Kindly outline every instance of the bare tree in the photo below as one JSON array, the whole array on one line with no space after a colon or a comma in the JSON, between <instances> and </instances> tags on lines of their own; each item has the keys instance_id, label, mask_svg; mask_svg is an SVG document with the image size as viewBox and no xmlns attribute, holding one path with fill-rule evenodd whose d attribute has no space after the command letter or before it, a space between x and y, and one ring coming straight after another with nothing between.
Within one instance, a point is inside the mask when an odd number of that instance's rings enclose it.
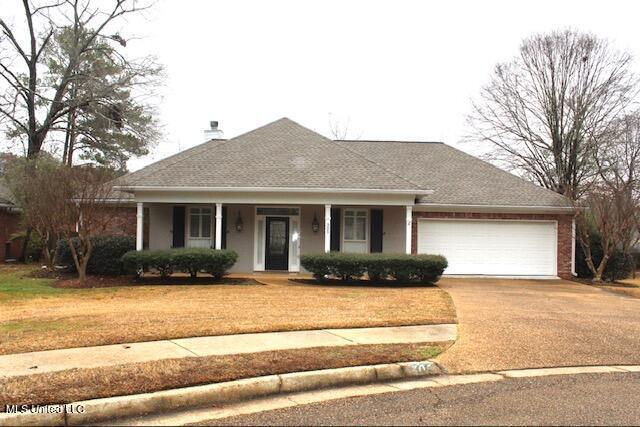
<instances>
[{"instance_id":1,"label":"bare tree","mask_svg":"<svg viewBox=\"0 0 640 427\"><path fill-rule=\"evenodd\" d=\"M330 136L335 140L344 140L348 138L349 130L350 120L347 120L346 123L343 123L339 120L333 120L330 115L329 122L329 128Z\"/></svg>"},{"instance_id":2,"label":"bare tree","mask_svg":"<svg viewBox=\"0 0 640 427\"><path fill-rule=\"evenodd\" d=\"M329 118L328 122L329 132L330 137L334 140L361 139L361 134L354 135L351 126L351 119L347 117L344 121L339 118L335 118L333 114L329 112Z\"/></svg>"},{"instance_id":3,"label":"bare tree","mask_svg":"<svg viewBox=\"0 0 640 427\"><path fill-rule=\"evenodd\" d=\"M122 205L119 194L113 190L112 182L114 175L113 170L85 166L69 167L40 154L35 160L23 159L15 164L7 174L7 180L14 195L23 211L23 222L41 237L44 245L43 255L48 266L52 268L56 257L57 243L60 239L65 239L69 246L80 281L84 282L86 278L86 269L93 250L92 240L98 236L106 234L113 223L119 217L117 208Z\"/></svg>"},{"instance_id":4,"label":"bare tree","mask_svg":"<svg viewBox=\"0 0 640 427\"><path fill-rule=\"evenodd\" d=\"M120 55L129 72L122 74L120 79L105 80L98 85L91 75L85 74L96 54L95 50L107 44L124 46L127 42L121 35L112 33L111 27L129 15L146 10L148 6L136 0L52 0L48 1L22 0L26 33L20 33L9 24L4 17L0 17L0 119L6 124L11 136L22 137L26 140L28 159L36 158L51 131L65 129L70 115L79 109L88 107L104 98L109 98L115 89L123 86L131 86L139 72L140 63L127 61ZM44 61L47 52L51 52L54 41L64 31L64 53L56 56L57 62ZM92 90L79 90L89 82L93 82Z\"/></svg>"},{"instance_id":5,"label":"bare tree","mask_svg":"<svg viewBox=\"0 0 640 427\"><path fill-rule=\"evenodd\" d=\"M588 209L581 209L577 217L577 238L585 255L585 260L594 277L594 281L601 281L605 270L614 251L618 250L625 254L630 253L632 247L638 242L640 218L640 181L638 175L640 164L640 115L635 112L616 121L607 134L602 135L603 140L598 140L593 154L597 172L596 181L587 191L581 203ZM598 234L603 256L597 266L592 253L593 236Z\"/></svg>"},{"instance_id":6,"label":"bare tree","mask_svg":"<svg viewBox=\"0 0 640 427\"><path fill-rule=\"evenodd\" d=\"M611 132L610 128L625 112L637 96L637 80L631 70L631 55L614 50L607 41L591 35L567 30L532 36L521 44L519 56L509 62L497 65L490 82L481 92L480 100L473 105L474 111L468 120L473 129L473 138L491 143L490 158L506 166L545 187L576 200L597 176L597 169L594 164L594 152L598 142Z\"/></svg>"},{"instance_id":7,"label":"bare tree","mask_svg":"<svg viewBox=\"0 0 640 427\"><path fill-rule=\"evenodd\" d=\"M76 224L75 231L68 227L62 228L62 235L67 240L81 284L85 282L87 265L93 252L93 238L105 234L118 216L117 208L121 202L117 192L113 190L112 181L114 176L112 171L101 168L84 167L62 167L66 172L64 179L70 189L65 192L65 203L59 213L66 224ZM77 238L78 246L74 245L74 238Z\"/></svg>"},{"instance_id":8,"label":"bare tree","mask_svg":"<svg viewBox=\"0 0 640 427\"><path fill-rule=\"evenodd\" d=\"M31 160L28 164L25 158L15 159L7 165L5 179L12 194L17 204L22 209L21 222L24 227L32 233L36 233L42 244L42 256L47 266L52 269L56 258L57 242L61 236L61 230L63 226L63 220L58 210L63 196L61 192L66 189L54 186L50 183L63 181L64 176L58 162L49 157L40 155L37 159Z\"/></svg>"},{"instance_id":9,"label":"bare tree","mask_svg":"<svg viewBox=\"0 0 640 427\"><path fill-rule=\"evenodd\" d=\"M638 231L626 230L619 236L618 242L621 250L625 253L629 253L640 237L640 113L640 111L621 118L613 128L614 134L606 141L599 144L594 158L597 165L599 179L610 192L620 194L621 200L626 203L626 215L628 220L635 221L635 227Z\"/></svg>"}]
</instances>

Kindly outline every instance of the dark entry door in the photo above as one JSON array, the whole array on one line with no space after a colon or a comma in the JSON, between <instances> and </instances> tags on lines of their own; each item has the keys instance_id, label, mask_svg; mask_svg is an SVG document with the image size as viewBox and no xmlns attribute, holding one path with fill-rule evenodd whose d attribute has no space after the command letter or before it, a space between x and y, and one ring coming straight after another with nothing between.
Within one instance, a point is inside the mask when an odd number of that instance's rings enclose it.
<instances>
[{"instance_id":1,"label":"dark entry door","mask_svg":"<svg viewBox=\"0 0 640 427\"><path fill-rule=\"evenodd\" d=\"M266 270L288 270L289 240L289 217L266 217L266 236L265 267Z\"/></svg>"}]
</instances>

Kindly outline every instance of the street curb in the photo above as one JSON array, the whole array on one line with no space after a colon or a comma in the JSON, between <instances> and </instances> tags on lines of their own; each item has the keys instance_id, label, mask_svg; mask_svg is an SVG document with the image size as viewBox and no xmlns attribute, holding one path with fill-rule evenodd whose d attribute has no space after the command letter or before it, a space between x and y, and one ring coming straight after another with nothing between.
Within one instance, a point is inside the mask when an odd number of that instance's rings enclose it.
<instances>
[{"instance_id":1,"label":"street curb","mask_svg":"<svg viewBox=\"0 0 640 427\"><path fill-rule=\"evenodd\" d=\"M337 386L357 384L366 384L381 381L436 375L443 371L432 361L419 361L329 369L264 376L220 383L133 395L89 400L59 405L60 411L55 413L26 412L10 414L4 413L0 414L0 426L21 425L43 425L62 426L92 424L121 418L145 415L150 413L193 408L209 404L237 402L244 400L278 394L305 391ZM73 408L84 408L83 412L74 411Z\"/></svg>"}]
</instances>

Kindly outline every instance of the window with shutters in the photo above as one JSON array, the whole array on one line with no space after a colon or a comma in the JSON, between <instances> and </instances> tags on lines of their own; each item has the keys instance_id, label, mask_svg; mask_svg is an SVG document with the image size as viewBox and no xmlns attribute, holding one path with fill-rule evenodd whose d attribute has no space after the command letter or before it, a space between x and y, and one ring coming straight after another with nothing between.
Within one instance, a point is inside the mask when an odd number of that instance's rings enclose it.
<instances>
[{"instance_id":1,"label":"window with shutters","mask_svg":"<svg viewBox=\"0 0 640 427\"><path fill-rule=\"evenodd\" d=\"M343 221L343 228L344 232L343 243L343 251L348 252L363 253L367 252L368 232L368 209L357 209L347 208L344 210Z\"/></svg>"},{"instance_id":2,"label":"window with shutters","mask_svg":"<svg viewBox=\"0 0 640 427\"><path fill-rule=\"evenodd\" d=\"M193 239L211 239L212 222L212 208L207 208L194 207L189 209L189 237Z\"/></svg>"}]
</instances>

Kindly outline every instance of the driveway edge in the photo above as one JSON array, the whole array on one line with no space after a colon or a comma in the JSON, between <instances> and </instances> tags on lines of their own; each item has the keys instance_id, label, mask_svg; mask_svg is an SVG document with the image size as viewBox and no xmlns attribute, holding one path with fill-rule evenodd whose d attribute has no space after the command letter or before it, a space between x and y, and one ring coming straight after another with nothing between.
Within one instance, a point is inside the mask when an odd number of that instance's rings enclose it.
<instances>
[{"instance_id":1,"label":"driveway edge","mask_svg":"<svg viewBox=\"0 0 640 427\"><path fill-rule=\"evenodd\" d=\"M0 426L11 425L52 425L61 426L91 424L121 418L145 415L150 413L195 408L208 404L237 402L249 399L279 394L306 391L338 386L358 384L368 384L376 382L437 375L441 373L441 369L432 361L423 361L361 366L282 374L251 378L219 383L133 395L102 398L57 405L49 405L48 408L59 408L52 413L35 412L5 413L0 414ZM81 413L77 408L84 408Z\"/></svg>"}]
</instances>

